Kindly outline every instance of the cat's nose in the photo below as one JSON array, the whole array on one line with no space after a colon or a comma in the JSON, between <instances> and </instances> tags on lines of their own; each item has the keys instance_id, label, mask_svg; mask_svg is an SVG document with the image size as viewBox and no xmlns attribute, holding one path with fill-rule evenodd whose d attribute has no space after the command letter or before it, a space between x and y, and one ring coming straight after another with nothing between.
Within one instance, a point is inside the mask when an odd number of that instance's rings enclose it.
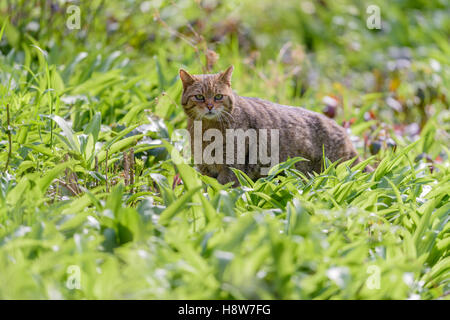
<instances>
[{"instance_id":1,"label":"cat's nose","mask_svg":"<svg viewBox=\"0 0 450 320\"><path fill-rule=\"evenodd\" d=\"M207 105L206 105L209 111L210 110L213 108L213 104L211 103L207 103Z\"/></svg>"}]
</instances>

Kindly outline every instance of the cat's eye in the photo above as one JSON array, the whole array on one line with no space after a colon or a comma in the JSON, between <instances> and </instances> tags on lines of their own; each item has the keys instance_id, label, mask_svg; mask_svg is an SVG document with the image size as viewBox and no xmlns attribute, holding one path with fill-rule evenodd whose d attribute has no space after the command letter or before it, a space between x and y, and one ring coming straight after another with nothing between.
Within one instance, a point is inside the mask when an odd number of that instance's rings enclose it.
<instances>
[{"instance_id":1,"label":"cat's eye","mask_svg":"<svg viewBox=\"0 0 450 320\"><path fill-rule=\"evenodd\" d=\"M221 94L216 94L214 98L216 100L221 100L223 97L223 95Z\"/></svg>"},{"instance_id":2,"label":"cat's eye","mask_svg":"<svg viewBox=\"0 0 450 320\"><path fill-rule=\"evenodd\" d=\"M204 96L199 94L200 95L195 95L195 97L197 100L204 101L205 99L205 97Z\"/></svg>"}]
</instances>

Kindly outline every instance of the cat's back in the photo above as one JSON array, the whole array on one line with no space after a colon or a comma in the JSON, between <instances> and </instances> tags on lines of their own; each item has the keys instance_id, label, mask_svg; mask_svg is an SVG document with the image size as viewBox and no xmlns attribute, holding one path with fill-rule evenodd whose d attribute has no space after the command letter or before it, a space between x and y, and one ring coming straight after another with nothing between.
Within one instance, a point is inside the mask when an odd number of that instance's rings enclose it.
<instances>
[{"instance_id":1,"label":"cat's back","mask_svg":"<svg viewBox=\"0 0 450 320\"><path fill-rule=\"evenodd\" d=\"M237 100L237 104L241 118L246 118L251 123L256 124L256 127L265 128L270 128L287 129L292 126L296 127L300 126L309 127L316 129L321 126L334 126L335 122L321 114L301 107L284 105L259 98L239 96ZM250 121L253 119L257 121Z\"/></svg>"},{"instance_id":2,"label":"cat's back","mask_svg":"<svg viewBox=\"0 0 450 320\"><path fill-rule=\"evenodd\" d=\"M330 159L334 160L339 158L348 153L352 156L355 154L352 145L344 128L331 119L322 114L299 107L283 105L258 98L248 97L239 97L237 106L239 109L236 121L236 125L241 128L268 129L278 129L279 133L280 141L289 142L281 144L281 150L286 149L288 154L295 154L308 155L309 159L316 158L322 158L322 144L330 151Z\"/></svg>"}]
</instances>

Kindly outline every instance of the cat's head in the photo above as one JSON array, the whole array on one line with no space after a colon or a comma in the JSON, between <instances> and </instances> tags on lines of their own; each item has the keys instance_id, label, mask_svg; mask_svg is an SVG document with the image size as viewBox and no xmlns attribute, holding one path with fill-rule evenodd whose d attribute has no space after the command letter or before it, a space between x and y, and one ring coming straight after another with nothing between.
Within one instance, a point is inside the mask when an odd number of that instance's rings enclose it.
<instances>
[{"instance_id":1,"label":"cat's head","mask_svg":"<svg viewBox=\"0 0 450 320\"><path fill-rule=\"evenodd\" d=\"M234 99L233 93L231 87L231 77L234 68L231 66L221 73L213 74L192 75L180 68L179 74L183 85L183 92L181 102L185 112L192 120L215 120L220 121L227 118L231 113L233 107Z\"/></svg>"}]
</instances>

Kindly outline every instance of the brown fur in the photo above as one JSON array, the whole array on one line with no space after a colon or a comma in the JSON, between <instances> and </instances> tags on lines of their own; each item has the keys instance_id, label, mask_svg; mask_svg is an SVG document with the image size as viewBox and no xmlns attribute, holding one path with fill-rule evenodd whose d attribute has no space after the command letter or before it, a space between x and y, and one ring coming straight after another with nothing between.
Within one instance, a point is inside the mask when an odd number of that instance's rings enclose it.
<instances>
[{"instance_id":1,"label":"brown fur","mask_svg":"<svg viewBox=\"0 0 450 320\"><path fill-rule=\"evenodd\" d=\"M182 105L188 117L188 129L191 135L191 146L193 146L193 120L202 120L203 133L206 129L213 128L220 130L224 137L224 157L226 156L225 143L225 129L279 129L279 150L280 162L298 156L304 157L310 161L297 162L296 168L304 173L320 172L322 168L323 152L324 147L326 157L332 161L345 161L358 156L344 128L325 116L302 108L282 105L257 98L243 97L233 92L231 88L231 75L233 70L232 66L220 74L192 75L180 69L180 77L183 83ZM232 181L238 184L235 176L227 164L200 164L199 169L202 174L217 178L220 183L226 183ZM251 179L261 178L260 171L261 164L248 164L248 155L246 155L246 163L229 165L245 172ZM215 117L207 118L208 106L216 113ZM194 97L199 94L203 95L206 101L199 101ZM219 101L214 100L215 94L222 94L223 98ZM248 153L248 139L246 139L246 152ZM211 142L204 142L202 148L209 144ZM268 145L270 146L270 135L269 133ZM358 157L354 163L360 162Z\"/></svg>"}]
</instances>

